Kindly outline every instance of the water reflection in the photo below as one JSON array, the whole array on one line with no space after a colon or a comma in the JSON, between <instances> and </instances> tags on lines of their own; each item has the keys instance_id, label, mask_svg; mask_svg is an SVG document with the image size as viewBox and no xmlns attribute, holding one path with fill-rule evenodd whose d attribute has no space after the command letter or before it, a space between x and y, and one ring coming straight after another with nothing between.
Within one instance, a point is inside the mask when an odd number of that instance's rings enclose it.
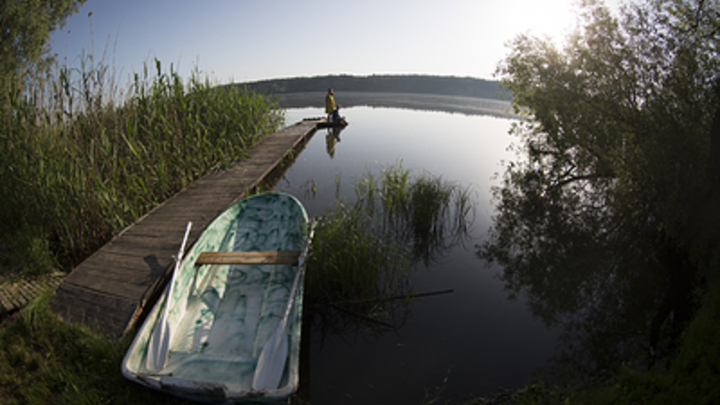
<instances>
[{"instance_id":1,"label":"water reflection","mask_svg":"<svg viewBox=\"0 0 720 405\"><path fill-rule=\"evenodd\" d=\"M341 133L344 127L331 127L333 128L328 128L327 133L325 138L326 140L326 148L327 154L331 157L329 158L334 158L335 152L335 145L341 141L340 137L340 133Z\"/></svg>"},{"instance_id":2,"label":"water reflection","mask_svg":"<svg viewBox=\"0 0 720 405\"><path fill-rule=\"evenodd\" d=\"M591 376L604 370L613 371L627 361L642 362L647 351L649 327L666 282L655 254L655 242L645 235L633 234L627 225L622 232L621 226L607 221L604 208L586 206L575 196L549 192L540 194L507 187L502 190L502 200L488 241L479 246L478 255L487 262L505 266L500 276L510 297L524 296L532 313L550 327L561 326L560 352L550 370L559 377ZM584 208L578 211L578 204Z\"/></svg>"},{"instance_id":3,"label":"water reflection","mask_svg":"<svg viewBox=\"0 0 720 405\"><path fill-rule=\"evenodd\" d=\"M507 133L513 121L488 116L435 113L396 109L353 107L345 112L353 123L342 132L342 145L337 145L333 160L328 156L324 136L315 137L275 188L299 196L311 217L322 216L340 200L348 207L354 207L357 193L352 185L370 169L375 175L375 190L381 181L380 170L401 161L414 178L424 170L460 185L472 187L472 204L478 215L467 223L471 239L453 238L452 221L446 222L442 247L437 248L426 228L420 226L417 239L410 223L398 233L410 262L409 281L405 289L419 293L453 290L451 294L414 298L405 311L405 300L341 303L337 305L353 312L402 327L394 330L326 306L318 309L326 313L325 331L318 315L304 323L310 330L309 363L311 402L317 404L354 403L423 403L426 394L441 386L445 400L461 403L470 395L492 395L501 387L510 388L522 385L555 350L557 333L546 328L526 310L522 296L515 302L506 299L502 283L493 276L495 272L482 271L473 246L485 238L492 210L490 187L497 183L492 174L500 169L499 162L515 156L507 148L512 139ZM322 108L302 108L286 113L288 125L309 117L322 116ZM314 270L308 266L308 284ZM429 258L427 268L422 256ZM367 294L371 299L381 294Z\"/></svg>"}]
</instances>

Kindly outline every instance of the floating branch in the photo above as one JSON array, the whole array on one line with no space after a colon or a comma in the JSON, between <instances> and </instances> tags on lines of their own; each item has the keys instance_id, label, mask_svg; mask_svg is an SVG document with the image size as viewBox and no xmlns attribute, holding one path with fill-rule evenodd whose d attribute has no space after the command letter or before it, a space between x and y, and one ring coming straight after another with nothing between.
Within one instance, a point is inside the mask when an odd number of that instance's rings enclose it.
<instances>
[{"instance_id":1,"label":"floating branch","mask_svg":"<svg viewBox=\"0 0 720 405\"><path fill-rule=\"evenodd\" d=\"M418 298L437 295L448 294L455 291L451 289L449 290L445 290L432 292L412 294L408 295L400 295L385 297L376 297L361 299L340 301L328 304L325 304L330 306L341 305L356 304L363 303L378 302L411 298Z\"/></svg>"},{"instance_id":2,"label":"floating branch","mask_svg":"<svg viewBox=\"0 0 720 405\"><path fill-rule=\"evenodd\" d=\"M372 322L391 329L395 329L395 326L385 322L381 321L375 319L341 307L334 304L329 304L330 307L339 311L362 319L367 321Z\"/></svg>"}]
</instances>

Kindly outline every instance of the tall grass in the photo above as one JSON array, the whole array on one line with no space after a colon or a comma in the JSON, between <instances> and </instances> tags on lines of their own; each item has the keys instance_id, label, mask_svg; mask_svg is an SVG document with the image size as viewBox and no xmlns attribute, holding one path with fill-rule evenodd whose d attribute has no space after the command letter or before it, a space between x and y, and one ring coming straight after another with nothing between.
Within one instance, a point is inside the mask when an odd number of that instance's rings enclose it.
<instances>
[{"instance_id":1,"label":"tall grass","mask_svg":"<svg viewBox=\"0 0 720 405\"><path fill-rule=\"evenodd\" d=\"M398 327L407 313L412 293L409 280L413 266L420 261L428 264L452 246L467 239L469 226L475 217L468 190L428 174L413 176L400 163L382 171L379 178L368 172L355 185L356 201L351 206L339 200L317 222L308 268L306 302L314 311L315 317L324 329L345 332L357 325L347 313L357 315L357 319L374 322L380 329ZM386 299L405 296L406 300Z\"/></svg>"},{"instance_id":2,"label":"tall grass","mask_svg":"<svg viewBox=\"0 0 720 405\"><path fill-rule=\"evenodd\" d=\"M105 65L95 65L90 61L77 70L62 68L44 82L35 84L21 97L7 97L12 102L0 112L0 187L3 197L0 202L0 242L6 246L11 260L31 273L43 272L54 266L72 266L103 244L112 236L155 206L210 170L222 168L243 157L246 149L263 137L279 129L283 122L282 113L274 100L232 86L214 87L196 71L186 83L171 67L169 72L164 72L159 61L155 60L154 73L146 65L142 74L135 74L126 92L119 92Z\"/></svg>"}]
</instances>

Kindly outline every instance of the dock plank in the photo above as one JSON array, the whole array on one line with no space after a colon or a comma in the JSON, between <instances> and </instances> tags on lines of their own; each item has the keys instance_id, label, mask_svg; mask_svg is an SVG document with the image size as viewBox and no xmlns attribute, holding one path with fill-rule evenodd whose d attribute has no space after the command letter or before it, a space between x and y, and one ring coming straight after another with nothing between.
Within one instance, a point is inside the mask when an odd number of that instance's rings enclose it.
<instances>
[{"instance_id":1,"label":"dock plank","mask_svg":"<svg viewBox=\"0 0 720 405\"><path fill-rule=\"evenodd\" d=\"M202 231L214 218L257 186L285 160L296 157L316 130L319 121L304 121L269 136L248 150L249 158L239 161L226 170L212 172L197 180L175 195L171 197L126 229L74 269L57 288L51 301L52 310L62 319L68 322L83 324L107 336L118 337L132 329L145 310L151 307L168 280L187 222L193 221L193 229L188 240L188 247L198 238Z\"/></svg>"},{"instance_id":2,"label":"dock plank","mask_svg":"<svg viewBox=\"0 0 720 405\"><path fill-rule=\"evenodd\" d=\"M28 303L49 289L55 288L63 281L63 274L58 272L54 272L44 276L23 278L18 280L6 280L0 283L0 319L20 309Z\"/></svg>"}]
</instances>

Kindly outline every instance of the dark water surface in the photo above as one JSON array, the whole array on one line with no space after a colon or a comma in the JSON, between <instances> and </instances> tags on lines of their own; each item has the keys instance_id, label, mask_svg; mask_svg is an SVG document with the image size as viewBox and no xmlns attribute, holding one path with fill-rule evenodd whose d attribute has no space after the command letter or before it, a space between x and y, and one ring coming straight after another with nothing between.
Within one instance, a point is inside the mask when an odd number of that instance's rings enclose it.
<instances>
[{"instance_id":1,"label":"dark water surface","mask_svg":"<svg viewBox=\"0 0 720 405\"><path fill-rule=\"evenodd\" d=\"M318 330L312 330L309 357L309 401L314 404L380 404L421 403L426 397L440 393L443 399L460 401L470 395L490 396L502 388L516 388L533 377L533 373L555 353L559 331L548 329L529 312L522 297L511 301L497 275L503 269L486 267L477 257L475 246L486 238L492 215L491 186L499 184L494 174L503 172L501 162L515 158L507 149L513 140L508 131L513 120L505 118L388 108L352 107L341 111L351 124L339 133L339 140L328 130L319 130L275 189L290 192L300 198L311 216L319 216L334 203L338 194L352 203L352 185L368 171L377 174L381 169L399 163L413 173L427 172L472 190L476 213L469 242L455 247L429 266L417 265L409 283L417 292L453 290L450 294L415 299L402 327L395 331L377 333L360 328L344 334L324 334ZM286 121L289 125L307 117L324 116L319 107L287 110Z\"/></svg>"}]
</instances>

